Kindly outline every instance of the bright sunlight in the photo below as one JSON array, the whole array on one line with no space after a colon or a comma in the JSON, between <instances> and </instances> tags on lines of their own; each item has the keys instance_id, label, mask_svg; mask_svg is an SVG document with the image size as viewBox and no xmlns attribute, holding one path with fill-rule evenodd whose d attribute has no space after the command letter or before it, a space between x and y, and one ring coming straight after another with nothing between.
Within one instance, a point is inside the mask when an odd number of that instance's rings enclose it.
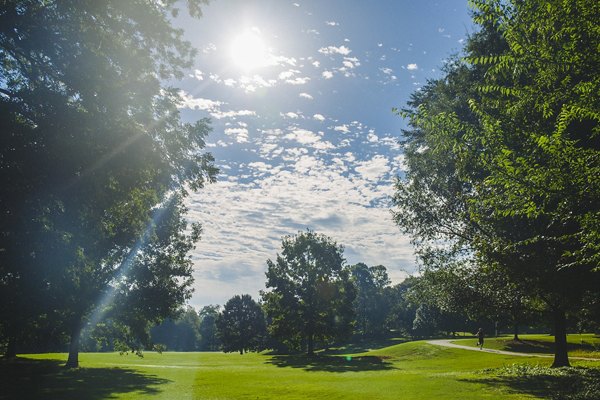
<instances>
[{"instance_id":1,"label":"bright sunlight","mask_svg":"<svg viewBox=\"0 0 600 400\"><path fill-rule=\"evenodd\" d=\"M258 33L256 29L251 29L235 37L231 44L231 56L235 64L239 67L245 70L251 70L269 65L269 54L267 50L267 46Z\"/></svg>"}]
</instances>

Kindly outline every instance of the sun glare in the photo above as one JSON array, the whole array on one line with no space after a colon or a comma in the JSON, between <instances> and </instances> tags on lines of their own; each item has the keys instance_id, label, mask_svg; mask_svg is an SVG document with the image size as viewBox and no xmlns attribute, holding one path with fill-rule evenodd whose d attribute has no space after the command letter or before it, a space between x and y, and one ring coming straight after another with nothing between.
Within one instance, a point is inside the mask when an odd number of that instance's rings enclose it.
<instances>
[{"instance_id":1,"label":"sun glare","mask_svg":"<svg viewBox=\"0 0 600 400\"><path fill-rule=\"evenodd\" d=\"M239 67L245 70L249 70L267 66L269 63L269 56L266 45L257 32L251 30L243 33L235 37L231 44L231 56L235 64Z\"/></svg>"}]
</instances>

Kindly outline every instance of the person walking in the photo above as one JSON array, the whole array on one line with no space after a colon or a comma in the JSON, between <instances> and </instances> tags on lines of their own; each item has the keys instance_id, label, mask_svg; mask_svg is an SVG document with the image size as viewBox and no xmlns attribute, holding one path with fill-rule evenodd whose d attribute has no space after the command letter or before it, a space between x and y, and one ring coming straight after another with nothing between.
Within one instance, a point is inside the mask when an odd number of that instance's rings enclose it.
<instances>
[{"instance_id":1,"label":"person walking","mask_svg":"<svg viewBox=\"0 0 600 400\"><path fill-rule=\"evenodd\" d=\"M478 339L478 345L480 348L480 350L482 350L484 342L484 332L482 328L479 328L476 334L476 335Z\"/></svg>"}]
</instances>

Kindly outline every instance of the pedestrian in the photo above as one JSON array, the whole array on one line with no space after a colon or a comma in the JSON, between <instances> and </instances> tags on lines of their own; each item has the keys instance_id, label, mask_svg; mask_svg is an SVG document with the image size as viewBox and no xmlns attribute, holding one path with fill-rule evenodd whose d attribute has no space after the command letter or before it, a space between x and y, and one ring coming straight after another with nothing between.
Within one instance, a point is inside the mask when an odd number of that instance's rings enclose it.
<instances>
[{"instance_id":1,"label":"pedestrian","mask_svg":"<svg viewBox=\"0 0 600 400\"><path fill-rule=\"evenodd\" d=\"M484 332L482 328L479 328L476 334L476 335L478 339L478 345L480 348L481 351L484 343Z\"/></svg>"}]
</instances>

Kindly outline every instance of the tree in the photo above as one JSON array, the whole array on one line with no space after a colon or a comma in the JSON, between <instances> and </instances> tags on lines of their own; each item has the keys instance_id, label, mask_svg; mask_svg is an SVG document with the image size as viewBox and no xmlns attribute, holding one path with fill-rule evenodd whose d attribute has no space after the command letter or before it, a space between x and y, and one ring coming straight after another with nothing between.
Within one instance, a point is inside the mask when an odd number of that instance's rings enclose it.
<instances>
[{"instance_id":1,"label":"tree","mask_svg":"<svg viewBox=\"0 0 600 400\"><path fill-rule=\"evenodd\" d=\"M2 132L0 151L0 178L4 184L0 190L0 289L7 308L0 309L5 330L13 343L41 317L54 319L69 334L71 343L68 366L76 366L80 331L90 316L92 320L115 307L108 305L114 293L129 297L130 312L128 322L140 326L143 319L168 316L189 294L191 271L185 253L199 237L199 225L189 230L182 216L186 210L182 202L187 189L196 190L215 177L211 155L201 153L209 127L205 119L193 124L181 123L177 106L180 99L176 89L162 86L161 80L181 76L183 69L189 67L194 53L180 31L171 26L170 18L178 12L175 0L159 2L16 1L3 3L0 10L0 121ZM162 290L161 306L152 309L124 294L129 288L138 293ZM188 1L190 14L199 17L201 0ZM153 273L161 284L151 287Z\"/></svg>"},{"instance_id":2,"label":"tree","mask_svg":"<svg viewBox=\"0 0 600 400\"><path fill-rule=\"evenodd\" d=\"M343 248L326 236L309 230L293 236L284 237L282 241L282 253L278 254L275 262L267 260L266 287L272 289L262 294L267 314L271 319L269 329L271 334L293 348L299 349L304 341L306 345L307 354L313 355L316 339L325 342L346 337L351 333L354 316L352 305L355 295L355 289L350 279L348 268L344 266Z\"/></svg>"},{"instance_id":3,"label":"tree","mask_svg":"<svg viewBox=\"0 0 600 400\"><path fill-rule=\"evenodd\" d=\"M219 315L220 305L207 305L209 306L202 307L199 312L200 320L200 351L216 351L221 347L221 343L217 333L216 321Z\"/></svg>"},{"instance_id":4,"label":"tree","mask_svg":"<svg viewBox=\"0 0 600 400\"><path fill-rule=\"evenodd\" d=\"M536 253L527 261L549 277L542 282L547 304L553 314L556 346L554 366L568 366L565 314L581 305L581 294L590 289L597 294L600 283L599 271L600 205L600 82L598 73L600 34L597 28L600 5L593 0L579 0L568 2L535 0L527 2L475 1L476 22L492 24L508 45L504 51L470 56L468 61L487 68L488 72L479 86L486 95L470 104L481 120L480 141L487 143L490 149L483 160L489 166L489 175L481 186L482 200L497 213L540 223L535 228L513 241L520 252ZM564 290L568 286L579 290ZM542 252L550 256L539 257Z\"/></svg>"},{"instance_id":5,"label":"tree","mask_svg":"<svg viewBox=\"0 0 600 400\"><path fill-rule=\"evenodd\" d=\"M405 154L408 168L407 176L396 185L396 222L412 236L424 262L432 268L443 267L438 261L450 257L459 263L468 262L479 268L492 265L502 271L510 282L527 288L527 297L544 302L553 315L556 346L554 366L568 365L565 312L579 307L582 293L600 287L593 247L588 241L595 235L598 218L597 178L597 119L589 110L598 110L595 96L588 97L583 92L597 84L597 30L592 29L599 10L596 2L580 1L572 3L477 1L475 19L483 28L466 42L467 63L457 60L447 64L444 79L429 82L423 91L414 95L405 114L410 118L411 129L406 132ZM569 57L575 57L573 68L567 67Z\"/></svg>"},{"instance_id":6,"label":"tree","mask_svg":"<svg viewBox=\"0 0 600 400\"><path fill-rule=\"evenodd\" d=\"M350 267L351 278L356 288L357 295L354 301L354 306L357 324L356 328L364 336L381 334L385 332L385 323L388 315L389 307L385 294L385 289L390 283L390 281L385 267L381 265L370 267L363 263L359 263Z\"/></svg>"},{"instance_id":7,"label":"tree","mask_svg":"<svg viewBox=\"0 0 600 400\"><path fill-rule=\"evenodd\" d=\"M391 287L387 287L385 291L390 307L389 314L386 323L389 328L399 331L402 335L413 336L413 324L418 306L411 298L410 293L419 278L411 276L400 283Z\"/></svg>"},{"instance_id":8,"label":"tree","mask_svg":"<svg viewBox=\"0 0 600 400\"><path fill-rule=\"evenodd\" d=\"M177 319L165 319L161 324L153 327L150 332L152 344L161 344L165 345L167 350L178 351L195 351L199 350L200 338L200 334L199 330L200 324L200 319L198 314L194 308L188 306Z\"/></svg>"},{"instance_id":9,"label":"tree","mask_svg":"<svg viewBox=\"0 0 600 400\"><path fill-rule=\"evenodd\" d=\"M228 352L238 351L241 355L249 350L253 350L257 351L262 349L264 345L266 334L265 316L260 304L253 300L250 295L245 294L241 296L237 295L228 300L216 321L218 335L222 343L223 351Z\"/></svg>"}]
</instances>

